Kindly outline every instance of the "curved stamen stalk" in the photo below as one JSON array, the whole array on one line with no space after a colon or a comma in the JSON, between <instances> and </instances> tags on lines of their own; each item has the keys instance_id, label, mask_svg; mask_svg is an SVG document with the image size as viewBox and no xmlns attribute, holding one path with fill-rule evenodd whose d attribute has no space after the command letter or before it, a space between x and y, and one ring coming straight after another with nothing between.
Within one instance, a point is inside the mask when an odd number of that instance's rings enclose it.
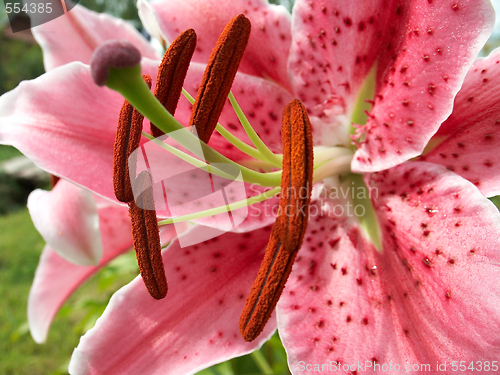
<instances>
[{"instance_id":1,"label":"curved stamen stalk","mask_svg":"<svg viewBox=\"0 0 500 375\"><path fill-rule=\"evenodd\" d=\"M194 220L200 218L212 216L230 211L232 211L257 203L261 202L273 197L280 192L281 189L280 186L262 193L248 198L243 200L231 203L227 205L221 206L190 214L175 217L163 220L158 222L158 226L181 222Z\"/></svg>"},{"instance_id":2,"label":"curved stamen stalk","mask_svg":"<svg viewBox=\"0 0 500 375\"><path fill-rule=\"evenodd\" d=\"M283 161L283 175L281 185L280 209L276 222L273 227L265 255L249 296L245 304L239 323L241 334L246 341L252 341L261 333L270 317L280 297L291 270L296 255L301 245L307 225L313 174L313 153L311 125L304 107L298 100L294 100L284 109L282 125Z\"/></svg>"},{"instance_id":3,"label":"curved stamen stalk","mask_svg":"<svg viewBox=\"0 0 500 375\"><path fill-rule=\"evenodd\" d=\"M232 177L221 170L208 163L198 159L176 148L161 141L146 133L143 133L144 136L159 146L170 152L185 161L198 168L205 170L205 171L227 179L232 179ZM278 186L280 184L281 176L281 172L279 171L267 173L260 173L236 163L224 157L226 162L227 159L227 164L237 165L242 175L243 181L249 183L254 183L261 186L272 187Z\"/></svg>"},{"instance_id":4,"label":"curved stamen stalk","mask_svg":"<svg viewBox=\"0 0 500 375\"><path fill-rule=\"evenodd\" d=\"M253 128L244 114L232 93L229 93L228 97L232 106L244 129L250 139L255 146L264 157L270 162L276 166L281 168L282 162L282 157L273 153L265 144L260 138Z\"/></svg>"},{"instance_id":5,"label":"curved stamen stalk","mask_svg":"<svg viewBox=\"0 0 500 375\"><path fill-rule=\"evenodd\" d=\"M217 123L215 130L225 138L230 143L238 149L249 156L258 160L267 161L267 159L255 148L247 144L240 140L235 136L231 133L219 123ZM195 100L184 88L183 90L183 94L190 103L194 104Z\"/></svg>"}]
</instances>

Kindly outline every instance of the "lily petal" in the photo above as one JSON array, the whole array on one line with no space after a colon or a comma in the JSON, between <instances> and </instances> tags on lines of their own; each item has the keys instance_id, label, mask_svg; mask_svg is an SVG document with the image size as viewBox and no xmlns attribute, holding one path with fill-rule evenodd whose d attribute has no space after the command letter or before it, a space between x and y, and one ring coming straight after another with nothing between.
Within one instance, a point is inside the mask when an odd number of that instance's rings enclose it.
<instances>
[{"instance_id":1,"label":"lily petal","mask_svg":"<svg viewBox=\"0 0 500 375\"><path fill-rule=\"evenodd\" d=\"M197 46L192 61L207 63L211 52L219 36L227 22L235 16L242 13L252 22L252 31L246 51L240 66L239 71L274 81L284 87L289 89L286 67L290 44L290 15L284 7L269 4L267 0L233 1L209 0L201 2L194 0L150 1L138 0L139 13L144 22L155 18L165 40L172 41L181 32L188 28L204 31L198 34Z\"/></svg>"},{"instance_id":2,"label":"lily petal","mask_svg":"<svg viewBox=\"0 0 500 375\"><path fill-rule=\"evenodd\" d=\"M489 57L476 61L466 77L465 81L455 100L453 113L443 124L431 142L435 141L439 144L421 159L427 161L440 164L460 175L475 184L484 195L489 196L500 195L500 173L498 167L500 160L500 138L498 134L500 127L500 93L498 87L500 87L500 48L491 53Z\"/></svg>"},{"instance_id":3,"label":"lily petal","mask_svg":"<svg viewBox=\"0 0 500 375\"><path fill-rule=\"evenodd\" d=\"M132 248L132 241L130 223L127 209L115 205L99 208L99 223L104 252L98 266L78 266L62 258L48 245L44 249L38 265L28 299L28 322L33 339L38 343L43 343L46 339L51 323L57 312L62 305L72 293L90 277L114 258ZM56 187L64 181L60 180Z\"/></svg>"},{"instance_id":4,"label":"lily petal","mask_svg":"<svg viewBox=\"0 0 500 375\"><path fill-rule=\"evenodd\" d=\"M420 154L431 137L451 112L454 97L475 57L488 37L494 22L494 12L489 1L483 0L463 1L455 4L423 0L416 1L366 1L330 3L300 0L295 3L290 64L290 70L296 95L303 101L311 114L320 118L327 128L319 132L331 142L338 142L337 132L347 136L355 101L371 69L375 67L375 94L373 98L374 104L365 126L357 130L361 147L357 151L352 164L353 171L362 172L376 171L391 167ZM338 115L346 115L340 121Z\"/></svg>"},{"instance_id":5,"label":"lily petal","mask_svg":"<svg viewBox=\"0 0 500 375\"><path fill-rule=\"evenodd\" d=\"M71 10L64 15L48 22L32 28L33 35L43 51L46 72L60 66L74 61L78 61L88 64L94 50L106 41L119 38L126 39L139 49L143 57L154 59L162 58L159 54L137 30L130 24L122 20L103 13L98 13L87 9L79 5L75 5ZM35 13L28 13L32 18L40 16Z\"/></svg>"},{"instance_id":6,"label":"lily petal","mask_svg":"<svg viewBox=\"0 0 500 375\"><path fill-rule=\"evenodd\" d=\"M299 367L305 363L322 363L338 360L342 365L372 364L398 364L401 372L406 363L436 365L452 358L469 362L498 355L500 351L496 328L500 322L498 311L500 291L497 275L500 264L499 239L491 234L500 230L500 213L471 183L440 166L419 162L409 162L395 168L368 176L365 180L375 191L371 197L382 231L383 252L377 252L356 226L325 215L310 222L298 263L292 274L278 307L278 317L280 334L288 353L292 373L314 373L310 371L302 372ZM431 373L420 368L404 370L411 374Z\"/></svg>"},{"instance_id":7,"label":"lily petal","mask_svg":"<svg viewBox=\"0 0 500 375\"><path fill-rule=\"evenodd\" d=\"M31 193L28 199L28 208L34 225L51 248L66 260L80 266L97 265L101 259L103 250L101 240L97 208L91 193L65 180L60 180L52 191L36 190Z\"/></svg>"},{"instance_id":8,"label":"lily petal","mask_svg":"<svg viewBox=\"0 0 500 375\"><path fill-rule=\"evenodd\" d=\"M452 111L454 98L461 86L468 70L491 33L494 23L494 11L489 0L475 0L446 3L421 0L418 5L414 2L408 2L400 8L395 8L396 37L391 37L391 28L385 42L391 47L382 50L377 63L383 70L377 70L377 85L374 100L375 104L364 128L365 140L355 155L352 166L353 171L371 172L391 167L422 153L429 140Z\"/></svg>"},{"instance_id":9,"label":"lily petal","mask_svg":"<svg viewBox=\"0 0 500 375\"><path fill-rule=\"evenodd\" d=\"M276 327L275 317L271 319L262 335L252 343L247 343L241 338L238 328L239 315L259 267L270 232L269 228L245 234L235 234L229 233L200 244L181 249L177 240L163 253L164 262L169 279L169 293L165 299L157 302L151 298L139 278L120 290L112 297L106 310L94 327L83 336L71 360L69 370L70 374L137 374L141 373L156 374L191 374L211 365L252 351L260 347L272 334ZM210 229L197 226L185 235L195 238L206 235Z\"/></svg>"}]
</instances>

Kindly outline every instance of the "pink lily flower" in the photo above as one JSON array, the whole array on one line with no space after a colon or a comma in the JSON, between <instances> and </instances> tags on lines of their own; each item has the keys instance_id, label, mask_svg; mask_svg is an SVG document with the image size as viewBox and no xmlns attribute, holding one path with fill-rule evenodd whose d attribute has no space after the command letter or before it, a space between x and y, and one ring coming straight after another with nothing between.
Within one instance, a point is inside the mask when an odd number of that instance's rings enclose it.
<instances>
[{"instance_id":1,"label":"pink lily flower","mask_svg":"<svg viewBox=\"0 0 500 375\"><path fill-rule=\"evenodd\" d=\"M244 13L253 23L249 45L232 90L251 123L273 152L280 152L278 117L285 105L296 96L305 104L313 126L313 140L317 146L350 149L350 122L357 123L357 149L348 162L329 159L317 177L310 210L310 219L302 246L276 310L257 340L245 343L238 333L238 319L261 261L274 216L248 217L239 233L230 232L208 241L182 249L176 240L162 254L170 285L169 295L161 302L151 299L139 278L116 293L97 325L83 337L70 362L71 374L190 374L208 366L256 349L278 328L287 352L291 373L310 373L341 364L340 373L373 372L375 364L397 365L411 373L436 372L438 364L464 361L477 372L493 372L500 347L496 332L500 319L500 288L498 284L500 214L487 198L499 194L498 153L500 50L472 65L493 24L493 13L489 1L477 0L444 3L431 0L357 3L296 1L292 16L262 0L236 2L175 0L138 4L143 18L168 41L190 26L201 35L185 86L189 92L199 84L205 62L224 24L235 14ZM115 202L111 181L112 148L121 96L109 90L97 88L91 80L88 66L74 62L51 71L0 98L0 142L14 145L47 171L67 179ZM105 258L122 250L116 229L124 226L102 223L104 213L99 212ZM209 145L238 162L244 157L220 137L215 136ZM353 176L347 185L338 175L352 172L363 173L370 200L356 195L362 183ZM373 214L372 219L346 213L350 204L364 199L360 206ZM180 104L175 117L185 125L191 109L187 101ZM156 81L156 62L143 58L142 69ZM219 119L222 124L238 123L229 106ZM207 227L196 225L182 236L203 237ZM62 268L61 260L51 262L54 275ZM202 224L216 227L221 223L209 217ZM42 281L52 278L50 272L35 276ZM233 133L244 140L242 130L236 127ZM32 294L40 296L48 289L40 288ZM364 106L363 99L371 100L371 106ZM67 296L72 288L57 293ZM57 309L61 299L50 303Z\"/></svg>"}]
</instances>

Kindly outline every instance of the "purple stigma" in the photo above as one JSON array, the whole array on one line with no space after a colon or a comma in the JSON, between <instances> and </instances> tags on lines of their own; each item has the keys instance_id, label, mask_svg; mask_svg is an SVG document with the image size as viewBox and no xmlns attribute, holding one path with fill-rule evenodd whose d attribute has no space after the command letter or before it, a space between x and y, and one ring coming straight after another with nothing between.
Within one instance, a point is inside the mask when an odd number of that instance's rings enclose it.
<instances>
[{"instance_id":1,"label":"purple stigma","mask_svg":"<svg viewBox=\"0 0 500 375\"><path fill-rule=\"evenodd\" d=\"M122 69L135 67L140 63L141 57L139 50L126 40L112 40L103 44L96 49L93 54L90 63L92 80L99 86L105 86L108 79L110 68Z\"/></svg>"}]
</instances>

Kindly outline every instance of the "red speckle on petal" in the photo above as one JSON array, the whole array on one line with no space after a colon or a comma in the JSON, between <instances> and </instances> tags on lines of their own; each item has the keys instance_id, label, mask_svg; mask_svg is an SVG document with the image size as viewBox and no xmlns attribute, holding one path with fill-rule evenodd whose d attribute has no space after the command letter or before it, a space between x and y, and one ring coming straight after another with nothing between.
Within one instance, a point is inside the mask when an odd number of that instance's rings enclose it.
<instances>
[{"instance_id":1,"label":"red speckle on petal","mask_svg":"<svg viewBox=\"0 0 500 375\"><path fill-rule=\"evenodd\" d=\"M321 320L319 321L314 325L318 328L323 328L325 324L324 320Z\"/></svg>"}]
</instances>

